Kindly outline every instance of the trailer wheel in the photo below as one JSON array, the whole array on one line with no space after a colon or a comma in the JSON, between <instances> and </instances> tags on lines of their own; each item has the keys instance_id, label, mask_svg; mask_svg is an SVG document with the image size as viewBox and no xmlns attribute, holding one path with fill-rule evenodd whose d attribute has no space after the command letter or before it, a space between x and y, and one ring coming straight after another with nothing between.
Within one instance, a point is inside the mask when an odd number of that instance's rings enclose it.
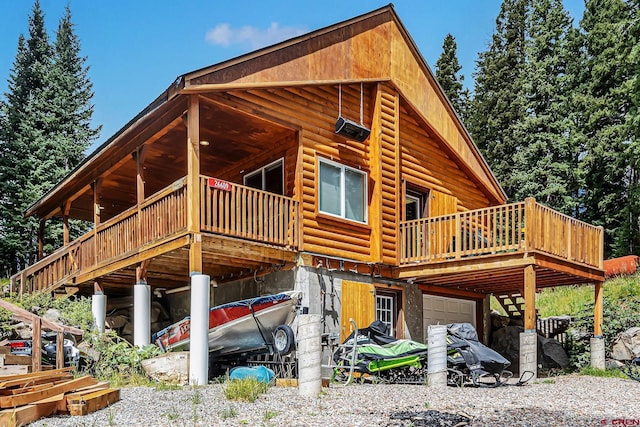
<instances>
[{"instance_id":1,"label":"trailer wheel","mask_svg":"<svg viewBox=\"0 0 640 427\"><path fill-rule=\"evenodd\" d=\"M295 340L293 331L291 327L287 325L280 325L275 329L274 334L274 346L276 351L281 355L287 355L294 349L295 345Z\"/></svg>"}]
</instances>

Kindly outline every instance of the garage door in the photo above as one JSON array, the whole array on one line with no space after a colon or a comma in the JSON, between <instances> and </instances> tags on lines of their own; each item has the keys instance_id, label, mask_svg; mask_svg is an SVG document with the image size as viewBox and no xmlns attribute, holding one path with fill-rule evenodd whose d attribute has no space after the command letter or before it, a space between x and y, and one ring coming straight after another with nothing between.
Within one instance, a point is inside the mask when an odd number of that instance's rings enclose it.
<instances>
[{"instance_id":1,"label":"garage door","mask_svg":"<svg viewBox=\"0 0 640 427\"><path fill-rule=\"evenodd\" d=\"M476 301L429 295L423 294L423 318L424 336L426 341L427 329L429 325L436 324L462 323L465 322L470 323L476 328Z\"/></svg>"}]
</instances>

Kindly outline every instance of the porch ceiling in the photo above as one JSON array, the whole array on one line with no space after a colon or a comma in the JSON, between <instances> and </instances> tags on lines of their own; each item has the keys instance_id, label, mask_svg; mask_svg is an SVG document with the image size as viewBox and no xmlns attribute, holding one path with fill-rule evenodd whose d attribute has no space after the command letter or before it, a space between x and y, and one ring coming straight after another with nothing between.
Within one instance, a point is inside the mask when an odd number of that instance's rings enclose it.
<instances>
[{"instance_id":1,"label":"porch ceiling","mask_svg":"<svg viewBox=\"0 0 640 427\"><path fill-rule=\"evenodd\" d=\"M529 265L533 265L536 275L536 288L553 287L557 286L585 284L604 281L604 271L583 265L562 260L555 257L540 253L530 253L526 255L515 253L473 257L457 260L446 260L439 262L433 262L427 265L414 265L397 268L396 277L411 280L415 283L486 294L498 293L521 292L524 288L524 268Z\"/></svg>"},{"instance_id":2,"label":"porch ceiling","mask_svg":"<svg viewBox=\"0 0 640 427\"><path fill-rule=\"evenodd\" d=\"M209 145L200 145L200 161L201 175L218 176L231 166L247 161L268 150L284 138L291 136L295 131L280 124L227 106L220 102L223 94L215 94L217 101L205 96L200 96L200 140L209 142ZM142 160L145 189L145 197L153 194L187 174L186 149L187 129L182 115L184 111L175 108L147 126L155 130L146 132L148 137L142 143ZM101 221L103 222L135 205L137 200L136 187L137 168L135 148L133 153L127 153L122 157L111 162L111 166L101 176L99 203L101 207ZM93 221L93 192L89 182L85 187L73 196L69 214L71 218Z\"/></svg>"}]
</instances>

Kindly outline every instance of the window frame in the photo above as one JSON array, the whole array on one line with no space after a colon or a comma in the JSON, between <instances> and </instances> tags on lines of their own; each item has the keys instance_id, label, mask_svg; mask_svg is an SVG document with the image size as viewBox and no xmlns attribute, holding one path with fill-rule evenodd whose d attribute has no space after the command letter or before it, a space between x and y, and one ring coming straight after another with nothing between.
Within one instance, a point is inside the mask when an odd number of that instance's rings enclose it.
<instances>
[{"instance_id":1,"label":"window frame","mask_svg":"<svg viewBox=\"0 0 640 427\"><path fill-rule=\"evenodd\" d=\"M266 177L266 172L270 169L279 164L282 170L281 179L282 191L281 195L285 195L285 183L284 179L285 175L284 162L284 156L274 161L252 171L243 175L243 185L248 187L247 180L251 177L261 173L261 188L257 190L265 191ZM254 186L249 188L255 188Z\"/></svg>"},{"instance_id":2,"label":"window frame","mask_svg":"<svg viewBox=\"0 0 640 427\"><path fill-rule=\"evenodd\" d=\"M317 196L317 209L318 213L342 220L349 221L359 224L368 225L368 173L360 169L356 168L324 158L318 158L318 176L317 181L318 185ZM340 215L331 212L321 210L322 191L321 178L321 170L323 164L340 169ZM362 213L363 219L361 220L346 217L347 206L346 202L347 198L345 193L346 189L345 181L346 171L358 174L362 177L363 186L362 187Z\"/></svg>"}]
</instances>

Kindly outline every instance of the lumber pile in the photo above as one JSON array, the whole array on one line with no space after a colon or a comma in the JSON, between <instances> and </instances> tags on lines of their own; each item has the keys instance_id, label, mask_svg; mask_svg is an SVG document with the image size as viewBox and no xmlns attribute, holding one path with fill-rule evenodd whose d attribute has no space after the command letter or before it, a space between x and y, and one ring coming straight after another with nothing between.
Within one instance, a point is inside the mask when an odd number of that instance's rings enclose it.
<instances>
[{"instance_id":1,"label":"lumber pile","mask_svg":"<svg viewBox=\"0 0 640 427\"><path fill-rule=\"evenodd\" d=\"M73 367L32 373L0 376L0 427L7 427L21 426L45 417L57 414L84 415L96 411L116 402L120 399L120 390L110 388L109 382L99 382L91 376L84 376L74 379L72 373Z\"/></svg>"}]
</instances>

